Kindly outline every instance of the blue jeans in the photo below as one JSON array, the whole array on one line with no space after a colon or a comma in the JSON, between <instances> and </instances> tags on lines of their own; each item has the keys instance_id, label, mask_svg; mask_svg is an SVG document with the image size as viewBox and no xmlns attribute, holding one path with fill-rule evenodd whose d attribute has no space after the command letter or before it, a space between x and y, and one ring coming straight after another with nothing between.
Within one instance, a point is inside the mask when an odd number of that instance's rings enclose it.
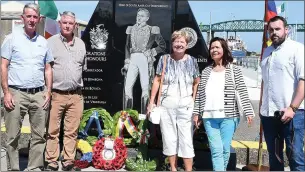
<instances>
[{"instance_id":1,"label":"blue jeans","mask_svg":"<svg viewBox=\"0 0 305 172\"><path fill-rule=\"evenodd\" d=\"M239 118L210 118L206 119L203 119L203 123L206 131L209 143L209 147L210 147L213 166L213 170L216 171L226 171L230 155L230 147L233 136L239 122Z\"/></svg>"},{"instance_id":2,"label":"blue jeans","mask_svg":"<svg viewBox=\"0 0 305 172\"><path fill-rule=\"evenodd\" d=\"M272 117L267 117L261 116L261 119L263 127L264 135L268 150L269 154L269 161L270 171L284 171L284 163L281 163L276 156L276 151L280 159L283 160L283 153L284 139L286 144L286 154L288 158L289 162L290 170L293 171L305 171L304 164L304 153L303 149L304 145L304 110L298 110L292 120L286 124L281 123L279 120ZM279 146L277 150L275 144L275 139L278 134L279 140Z\"/></svg>"}]
</instances>

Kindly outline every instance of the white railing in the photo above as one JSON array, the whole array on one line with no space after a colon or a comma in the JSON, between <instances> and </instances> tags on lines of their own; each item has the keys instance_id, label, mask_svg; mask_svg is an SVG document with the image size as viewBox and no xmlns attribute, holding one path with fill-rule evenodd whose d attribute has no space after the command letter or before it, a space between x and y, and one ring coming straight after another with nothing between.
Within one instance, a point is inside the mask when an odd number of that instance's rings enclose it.
<instances>
[{"instance_id":1,"label":"white railing","mask_svg":"<svg viewBox=\"0 0 305 172\"><path fill-rule=\"evenodd\" d=\"M252 69L257 70L259 66L260 61L260 57L254 56L247 56L242 58L241 58L236 61L236 64L243 67L250 68L254 68Z\"/></svg>"}]
</instances>

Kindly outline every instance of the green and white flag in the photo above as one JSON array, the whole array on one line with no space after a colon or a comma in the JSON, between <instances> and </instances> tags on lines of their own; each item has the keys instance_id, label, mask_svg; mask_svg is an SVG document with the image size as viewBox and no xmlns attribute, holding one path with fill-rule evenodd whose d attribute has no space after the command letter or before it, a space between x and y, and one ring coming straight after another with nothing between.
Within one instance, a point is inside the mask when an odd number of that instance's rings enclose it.
<instances>
[{"instance_id":1,"label":"green and white flag","mask_svg":"<svg viewBox=\"0 0 305 172\"><path fill-rule=\"evenodd\" d=\"M45 15L45 35L44 35L46 39L60 32L59 24L58 24L57 20L59 20L60 16L57 8L53 0L38 0L38 3L40 7L40 12L44 17Z\"/></svg>"},{"instance_id":2,"label":"green and white flag","mask_svg":"<svg viewBox=\"0 0 305 172\"><path fill-rule=\"evenodd\" d=\"M51 19L56 20L58 15L58 10L53 0L48 0L42 1L44 0L38 0L38 2L40 9L40 13L46 17L50 18Z\"/></svg>"},{"instance_id":3,"label":"green and white flag","mask_svg":"<svg viewBox=\"0 0 305 172\"><path fill-rule=\"evenodd\" d=\"M285 2L284 2L279 6L277 6L277 14L279 14L285 12Z\"/></svg>"}]
</instances>

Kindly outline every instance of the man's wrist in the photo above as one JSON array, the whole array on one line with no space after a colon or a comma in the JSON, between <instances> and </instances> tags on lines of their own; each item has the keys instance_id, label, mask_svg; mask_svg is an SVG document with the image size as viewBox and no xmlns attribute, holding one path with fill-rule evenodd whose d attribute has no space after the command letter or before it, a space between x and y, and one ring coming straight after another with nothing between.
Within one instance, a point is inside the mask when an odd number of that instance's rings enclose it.
<instances>
[{"instance_id":1,"label":"man's wrist","mask_svg":"<svg viewBox=\"0 0 305 172\"><path fill-rule=\"evenodd\" d=\"M290 104L290 106L289 106L292 110L294 113L298 110L298 107L294 106L295 105Z\"/></svg>"},{"instance_id":2,"label":"man's wrist","mask_svg":"<svg viewBox=\"0 0 305 172\"><path fill-rule=\"evenodd\" d=\"M4 95L9 94L10 94L9 90L5 91L3 91L3 93Z\"/></svg>"},{"instance_id":3,"label":"man's wrist","mask_svg":"<svg viewBox=\"0 0 305 172\"><path fill-rule=\"evenodd\" d=\"M10 93L8 88L1 89L3 90L3 93L4 95Z\"/></svg>"},{"instance_id":4,"label":"man's wrist","mask_svg":"<svg viewBox=\"0 0 305 172\"><path fill-rule=\"evenodd\" d=\"M52 91L52 89L51 88L47 88L46 91L47 93L51 93Z\"/></svg>"}]
</instances>

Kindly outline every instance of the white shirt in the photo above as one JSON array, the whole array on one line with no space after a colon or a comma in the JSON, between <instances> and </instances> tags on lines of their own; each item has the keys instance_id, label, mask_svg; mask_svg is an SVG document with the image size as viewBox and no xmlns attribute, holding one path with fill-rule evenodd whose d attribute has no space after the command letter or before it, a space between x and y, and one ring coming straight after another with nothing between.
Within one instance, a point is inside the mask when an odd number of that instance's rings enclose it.
<instances>
[{"instance_id":1,"label":"white shirt","mask_svg":"<svg viewBox=\"0 0 305 172\"><path fill-rule=\"evenodd\" d=\"M205 93L206 95L206 103L204 109L203 116L201 117L206 118L225 118L224 105L224 98L225 78L225 70L220 72L216 72L212 70L209 78L207 82Z\"/></svg>"},{"instance_id":2,"label":"white shirt","mask_svg":"<svg viewBox=\"0 0 305 172\"><path fill-rule=\"evenodd\" d=\"M274 116L274 111L289 107L294 97L294 92L296 91L299 79L304 79L304 45L288 38L280 45L276 49L272 46L267 47L264 52L261 63L262 74L262 78L264 82L263 89L262 105L260 111L261 115L266 116ZM299 108L300 109L304 109L304 99Z\"/></svg>"}]
</instances>

